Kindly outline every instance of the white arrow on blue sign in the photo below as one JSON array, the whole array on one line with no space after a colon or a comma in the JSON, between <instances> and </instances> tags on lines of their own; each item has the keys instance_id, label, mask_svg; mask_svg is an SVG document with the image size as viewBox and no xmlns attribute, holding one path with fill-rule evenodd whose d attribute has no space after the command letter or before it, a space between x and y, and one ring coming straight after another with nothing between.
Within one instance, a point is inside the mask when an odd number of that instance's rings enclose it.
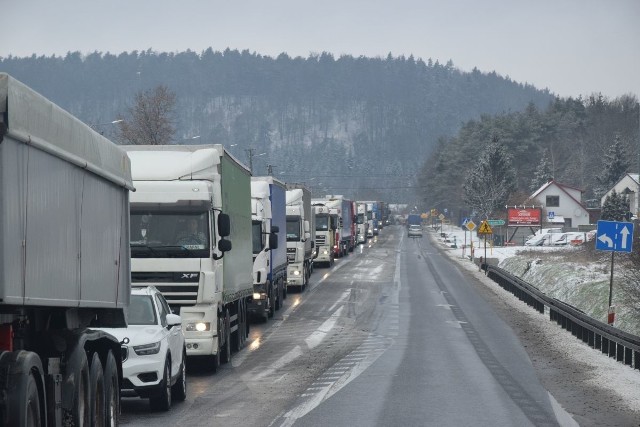
<instances>
[{"instance_id":1,"label":"white arrow on blue sign","mask_svg":"<svg viewBox=\"0 0 640 427\"><path fill-rule=\"evenodd\" d=\"M596 240L596 249L605 251L626 252L630 253L632 251L633 235L633 223L626 222L606 221L598 221L597 225Z\"/></svg>"}]
</instances>

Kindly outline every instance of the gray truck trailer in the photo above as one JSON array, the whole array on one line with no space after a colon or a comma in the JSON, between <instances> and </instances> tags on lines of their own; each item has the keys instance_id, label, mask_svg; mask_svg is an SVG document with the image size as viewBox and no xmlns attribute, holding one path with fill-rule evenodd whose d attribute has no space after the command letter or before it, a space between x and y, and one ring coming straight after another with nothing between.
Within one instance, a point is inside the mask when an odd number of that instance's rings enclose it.
<instances>
[{"instance_id":1,"label":"gray truck trailer","mask_svg":"<svg viewBox=\"0 0 640 427\"><path fill-rule=\"evenodd\" d=\"M126 327L125 312L130 297L129 238L129 190L133 190L128 159L125 152L62 109L7 74L0 73L0 378L0 426L50 425L117 425L119 410L119 383L122 376L121 345L112 335L90 329L94 327Z\"/></svg>"}]
</instances>

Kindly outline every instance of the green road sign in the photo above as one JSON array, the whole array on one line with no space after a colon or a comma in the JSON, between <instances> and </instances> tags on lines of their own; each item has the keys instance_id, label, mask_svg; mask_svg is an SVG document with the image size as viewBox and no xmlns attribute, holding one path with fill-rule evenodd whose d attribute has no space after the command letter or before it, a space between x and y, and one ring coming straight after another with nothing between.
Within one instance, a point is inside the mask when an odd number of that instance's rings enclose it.
<instances>
[{"instance_id":1,"label":"green road sign","mask_svg":"<svg viewBox=\"0 0 640 427\"><path fill-rule=\"evenodd\" d=\"M499 219L489 219L487 221L490 226L501 226L505 225L505 220Z\"/></svg>"}]
</instances>

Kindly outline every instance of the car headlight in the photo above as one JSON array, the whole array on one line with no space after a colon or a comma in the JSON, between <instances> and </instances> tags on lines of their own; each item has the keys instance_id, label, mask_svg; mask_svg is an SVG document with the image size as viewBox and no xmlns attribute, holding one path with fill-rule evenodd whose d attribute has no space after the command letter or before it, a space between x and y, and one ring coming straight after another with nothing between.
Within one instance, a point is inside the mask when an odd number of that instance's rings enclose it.
<instances>
[{"instance_id":1,"label":"car headlight","mask_svg":"<svg viewBox=\"0 0 640 427\"><path fill-rule=\"evenodd\" d=\"M137 346L133 346L133 348L136 354L140 356L156 354L160 351L161 345L161 341L153 343Z\"/></svg>"},{"instance_id":2,"label":"car headlight","mask_svg":"<svg viewBox=\"0 0 640 427\"><path fill-rule=\"evenodd\" d=\"M190 331L191 332L195 331L200 332L209 331L210 329L210 323L208 322L195 322L191 323L186 324L186 331Z\"/></svg>"}]
</instances>

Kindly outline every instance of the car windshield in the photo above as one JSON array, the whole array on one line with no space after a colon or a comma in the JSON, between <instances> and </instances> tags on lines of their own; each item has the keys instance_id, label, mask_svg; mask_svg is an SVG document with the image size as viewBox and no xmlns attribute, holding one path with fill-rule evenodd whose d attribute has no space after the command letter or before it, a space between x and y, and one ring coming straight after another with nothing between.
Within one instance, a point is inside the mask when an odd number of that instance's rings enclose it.
<instances>
[{"instance_id":1,"label":"car windshield","mask_svg":"<svg viewBox=\"0 0 640 427\"><path fill-rule=\"evenodd\" d=\"M253 254L257 254L261 252L264 246L264 242L262 230L262 223L259 221L252 221L252 242Z\"/></svg>"},{"instance_id":2,"label":"car windshield","mask_svg":"<svg viewBox=\"0 0 640 427\"><path fill-rule=\"evenodd\" d=\"M208 212L199 211L195 212L170 211L132 208L130 228L131 232L131 254L132 258L143 257L195 257L200 258L209 256L210 231L209 229Z\"/></svg>"},{"instance_id":3,"label":"car windshield","mask_svg":"<svg viewBox=\"0 0 640 427\"><path fill-rule=\"evenodd\" d=\"M317 215L315 220L316 224L316 231L327 231L329 228L330 219L329 216L325 215Z\"/></svg>"},{"instance_id":4,"label":"car windshield","mask_svg":"<svg viewBox=\"0 0 640 427\"><path fill-rule=\"evenodd\" d=\"M286 235L287 241L300 241L300 218L296 216L297 217L287 217L286 224Z\"/></svg>"},{"instance_id":5,"label":"car windshield","mask_svg":"<svg viewBox=\"0 0 640 427\"><path fill-rule=\"evenodd\" d=\"M130 304L127 310L128 317L127 322L130 325L157 325L157 318L152 299L150 295L131 295Z\"/></svg>"}]
</instances>

